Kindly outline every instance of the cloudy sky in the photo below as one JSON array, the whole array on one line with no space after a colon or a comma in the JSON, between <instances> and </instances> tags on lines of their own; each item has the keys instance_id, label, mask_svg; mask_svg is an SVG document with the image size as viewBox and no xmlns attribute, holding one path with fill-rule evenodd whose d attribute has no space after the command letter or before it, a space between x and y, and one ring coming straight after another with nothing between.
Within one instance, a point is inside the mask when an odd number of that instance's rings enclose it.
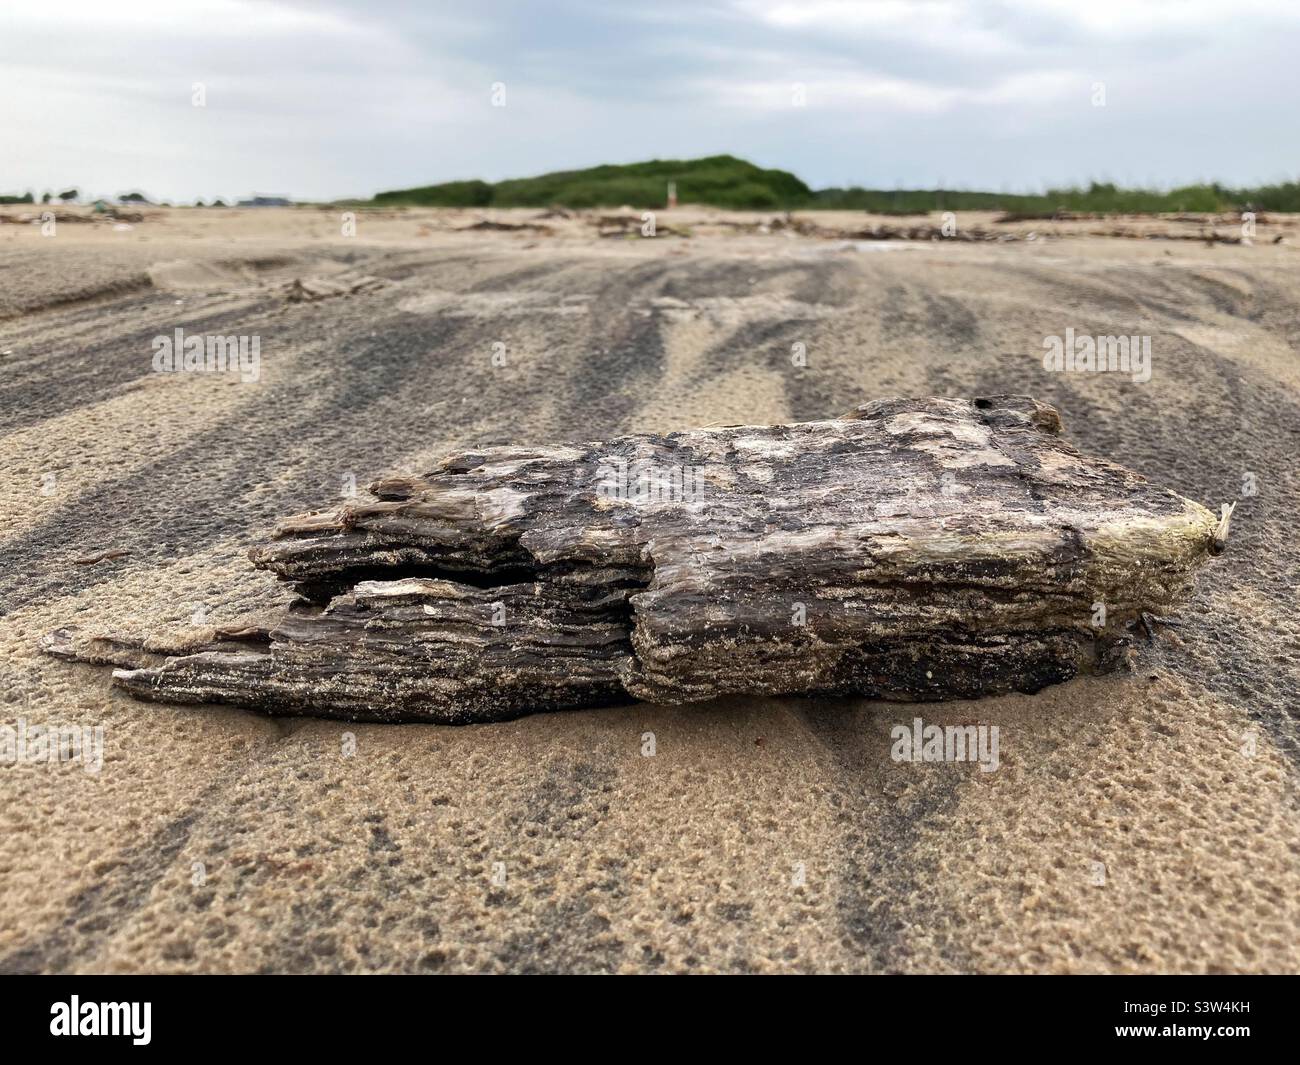
<instances>
[{"instance_id":1,"label":"cloudy sky","mask_svg":"<svg viewBox=\"0 0 1300 1065\"><path fill-rule=\"evenodd\" d=\"M1300 172L1300 6L1293 0L951 0L591 0L438 2L403 0L0 0L0 192L77 187L99 195L136 189L180 201L263 192L324 199L466 177L502 178L608 162L730 153L795 172L814 186L841 184L1028 190L1095 179L1162 186L1209 178L1243 184L1292 178ZM492 105L496 83L504 86L505 107ZM194 107L195 83L202 84L206 106Z\"/></svg>"}]
</instances>

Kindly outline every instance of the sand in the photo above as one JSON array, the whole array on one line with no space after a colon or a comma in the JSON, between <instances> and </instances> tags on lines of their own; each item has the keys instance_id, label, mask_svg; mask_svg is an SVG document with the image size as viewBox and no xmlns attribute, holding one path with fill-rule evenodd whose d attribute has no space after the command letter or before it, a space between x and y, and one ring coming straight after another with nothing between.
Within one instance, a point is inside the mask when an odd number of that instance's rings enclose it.
<instances>
[{"instance_id":1,"label":"sand","mask_svg":"<svg viewBox=\"0 0 1300 1065\"><path fill-rule=\"evenodd\" d=\"M693 236L600 238L586 217L543 221L551 231L461 231L479 219L531 223L539 212L362 212L349 238L337 211L150 211L134 226L61 223L52 238L26 222L0 226L0 722L103 727L103 768L77 763L0 765L0 796L8 821L0 862L0 971L43 972L1175 972L1300 970L1299 512L1300 378L1300 225L1266 220L1250 246L1092 236L1099 223L1020 223L1003 229L1028 239L994 243L840 241L737 229L751 217L685 209L661 216ZM546 714L486 727L366 726L134 701L111 689L106 671L43 657L39 638L61 625L163 638L263 614L286 598L243 554L282 515L333 503L348 485L476 443L592 438L710 424L818 419L888 394L969 395L1025 391L1060 407L1071 440L1212 507L1238 502L1229 552L1202 573L1196 598L1118 675L1082 679L1033 695L918 707L861 701L749 700ZM1075 332L1152 336L1152 380L1043 370L1043 336ZM913 721L998 725L1000 768L891 761L890 730ZM260 336L260 376L152 372L154 336L193 333ZM286 300L290 280L383 278L383 287L312 303ZM1140 222L1130 230L1196 235L1198 223Z\"/></svg>"}]
</instances>

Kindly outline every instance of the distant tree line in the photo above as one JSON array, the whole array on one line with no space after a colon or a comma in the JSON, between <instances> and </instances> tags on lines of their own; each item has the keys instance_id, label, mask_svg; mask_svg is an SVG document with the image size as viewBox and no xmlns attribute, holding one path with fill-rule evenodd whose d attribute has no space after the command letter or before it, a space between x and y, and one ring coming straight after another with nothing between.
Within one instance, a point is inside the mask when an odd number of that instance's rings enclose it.
<instances>
[{"instance_id":1,"label":"distant tree line","mask_svg":"<svg viewBox=\"0 0 1300 1065\"><path fill-rule=\"evenodd\" d=\"M1059 212L1118 213L1219 212L1242 210L1300 211L1300 182L1234 189L1218 183L1189 185L1169 190L1130 189L1100 182L1037 193L1005 193L935 189L878 190L855 187L814 190L788 171L762 168L727 154L694 160L659 160L627 165L608 165L493 183L480 180L465 180L378 193L373 204L460 207L610 207L663 208L668 181L676 182L678 201L726 208L774 210L813 209L858 210L884 214L917 214L940 210L997 210L1044 218Z\"/></svg>"}]
</instances>

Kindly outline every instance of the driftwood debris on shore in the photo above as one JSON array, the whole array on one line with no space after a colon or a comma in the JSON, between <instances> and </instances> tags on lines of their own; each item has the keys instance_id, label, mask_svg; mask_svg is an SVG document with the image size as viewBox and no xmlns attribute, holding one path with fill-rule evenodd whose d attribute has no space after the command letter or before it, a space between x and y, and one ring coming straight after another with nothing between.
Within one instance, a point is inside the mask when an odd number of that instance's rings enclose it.
<instances>
[{"instance_id":1,"label":"driftwood debris on shore","mask_svg":"<svg viewBox=\"0 0 1300 1065\"><path fill-rule=\"evenodd\" d=\"M729 694L853 694L901 700L934 700L1038 689L1091 668L1143 613L1163 614L1187 591L1194 569L1222 547L1228 520L1107 460L1082 456L1062 439L1056 409L1020 395L972 399L891 399L869 403L837 419L790 425L725 427L568 446L483 448L454 454L427 475L382 478L371 486L372 498L287 520L250 557L296 587L303 596L273 627L216 632L202 650L114 673L117 684L143 699L237 704L279 714L311 714L381 721L475 722L628 700L688 702ZM120 641L57 632L46 648L65 657L140 665L141 655Z\"/></svg>"}]
</instances>

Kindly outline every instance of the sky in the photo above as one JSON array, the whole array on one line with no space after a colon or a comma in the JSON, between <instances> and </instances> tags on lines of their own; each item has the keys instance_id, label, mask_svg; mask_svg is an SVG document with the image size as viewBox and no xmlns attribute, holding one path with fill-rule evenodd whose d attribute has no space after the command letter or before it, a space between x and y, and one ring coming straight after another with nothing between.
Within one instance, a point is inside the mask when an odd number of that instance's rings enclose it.
<instances>
[{"instance_id":1,"label":"sky","mask_svg":"<svg viewBox=\"0 0 1300 1065\"><path fill-rule=\"evenodd\" d=\"M414 0L0 0L0 193L78 188L95 196L137 191L178 202L263 194L327 200L470 177L495 180L604 163L728 153L794 172L810 184L1030 191L1097 180L1162 188L1206 179L1244 185L1296 178L1300 171L1300 3L1295 0L648 0L418 2Z\"/></svg>"}]
</instances>

